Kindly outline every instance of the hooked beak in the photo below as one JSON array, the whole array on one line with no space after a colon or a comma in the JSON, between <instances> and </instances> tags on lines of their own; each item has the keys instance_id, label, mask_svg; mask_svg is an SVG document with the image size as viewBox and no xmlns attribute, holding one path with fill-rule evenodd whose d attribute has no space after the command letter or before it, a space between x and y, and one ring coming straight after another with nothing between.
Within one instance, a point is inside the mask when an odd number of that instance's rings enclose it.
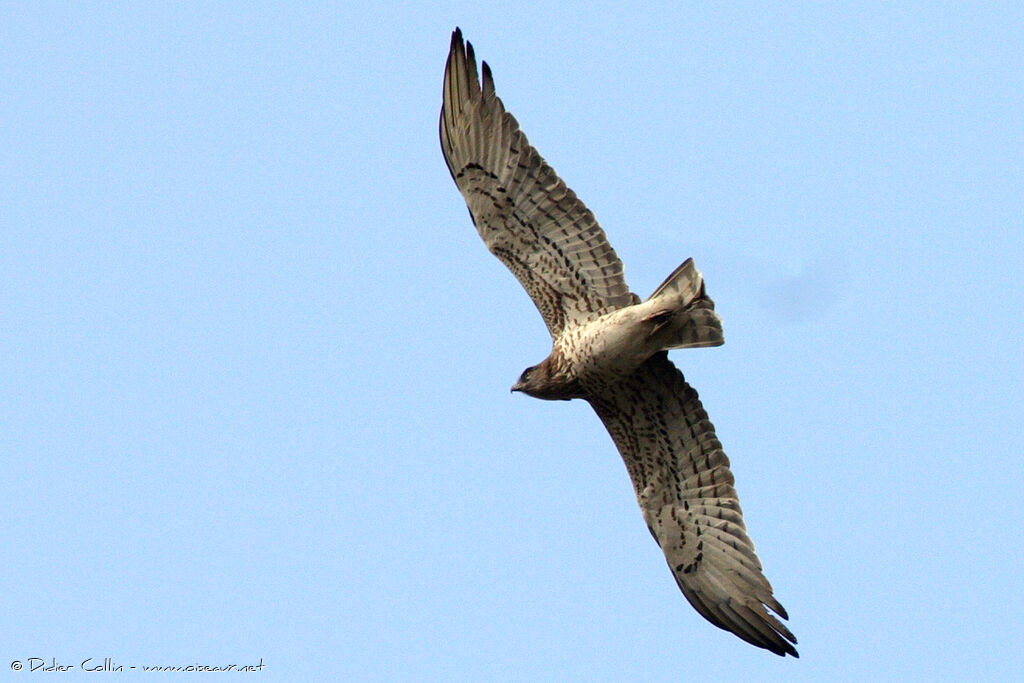
<instances>
[{"instance_id":1,"label":"hooked beak","mask_svg":"<svg viewBox=\"0 0 1024 683\"><path fill-rule=\"evenodd\" d=\"M522 384L518 381L510 388L510 393L518 392L522 391Z\"/></svg>"}]
</instances>

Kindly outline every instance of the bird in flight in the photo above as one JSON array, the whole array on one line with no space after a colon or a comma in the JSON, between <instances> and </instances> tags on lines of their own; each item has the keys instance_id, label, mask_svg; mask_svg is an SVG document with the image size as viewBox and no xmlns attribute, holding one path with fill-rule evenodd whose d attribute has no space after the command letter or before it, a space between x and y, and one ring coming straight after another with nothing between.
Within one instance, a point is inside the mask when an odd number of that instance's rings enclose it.
<instances>
[{"instance_id":1,"label":"bird in flight","mask_svg":"<svg viewBox=\"0 0 1024 683\"><path fill-rule=\"evenodd\" d=\"M724 343L721 322L693 260L688 258L644 301L628 290L620 261L594 216L534 149L495 93L492 73L484 61L480 80L472 47L455 28L446 65L439 128L442 151L450 173L467 204L473 222L489 250L513 272L538 308L554 342L549 357L524 371L511 390L547 400L582 399L590 403L614 441L627 467L645 522L665 556L677 584L690 604L711 623L775 654L797 656L795 637L780 620L789 616L775 597L746 531L728 460L696 392L668 358L667 350L716 346Z\"/></svg>"}]
</instances>

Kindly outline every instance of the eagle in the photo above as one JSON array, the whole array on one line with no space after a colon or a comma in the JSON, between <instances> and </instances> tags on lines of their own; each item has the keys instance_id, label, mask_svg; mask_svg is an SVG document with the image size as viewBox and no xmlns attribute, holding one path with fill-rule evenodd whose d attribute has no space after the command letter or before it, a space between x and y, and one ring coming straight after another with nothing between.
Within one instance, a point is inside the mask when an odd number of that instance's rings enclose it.
<instances>
[{"instance_id":1,"label":"eagle","mask_svg":"<svg viewBox=\"0 0 1024 683\"><path fill-rule=\"evenodd\" d=\"M686 600L708 621L750 643L781 656L798 656L795 637L778 618L789 619L786 611L775 598L745 526L728 460L696 392L668 358L667 350L719 346L724 340L720 318L692 259L685 260L645 301L629 291L624 278L623 266L593 214L536 151L497 96L489 64L483 62L480 80L473 48L455 28L445 69L439 129L441 147L448 169L487 248L515 275L538 309L552 337L552 352L541 362L524 370L511 391L546 400L584 399L594 408L624 460L644 519Z\"/></svg>"}]
</instances>

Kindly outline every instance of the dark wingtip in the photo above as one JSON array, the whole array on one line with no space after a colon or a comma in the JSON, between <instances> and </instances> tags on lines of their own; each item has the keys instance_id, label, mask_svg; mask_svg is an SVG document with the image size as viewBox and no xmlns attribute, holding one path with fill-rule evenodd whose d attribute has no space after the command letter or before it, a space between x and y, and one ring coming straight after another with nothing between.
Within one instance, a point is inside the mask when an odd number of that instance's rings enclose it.
<instances>
[{"instance_id":1,"label":"dark wingtip","mask_svg":"<svg viewBox=\"0 0 1024 683\"><path fill-rule=\"evenodd\" d=\"M795 658L799 659L799 655L795 647L797 640L792 634L787 632L781 634L783 638L782 643L782 647L777 649L771 649L774 653L780 656L784 656L789 655Z\"/></svg>"},{"instance_id":2,"label":"dark wingtip","mask_svg":"<svg viewBox=\"0 0 1024 683\"><path fill-rule=\"evenodd\" d=\"M780 643L772 642L756 642L747 640L755 645L768 651L777 656L784 657L788 655L793 657L799 660L799 654L792 644L784 640Z\"/></svg>"},{"instance_id":3,"label":"dark wingtip","mask_svg":"<svg viewBox=\"0 0 1024 683\"><path fill-rule=\"evenodd\" d=\"M451 38L449 54L450 56L454 54L458 51L462 51L463 39L460 27L456 27L452 34Z\"/></svg>"},{"instance_id":4,"label":"dark wingtip","mask_svg":"<svg viewBox=\"0 0 1024 683\"><path fill-rule=\"evenodd\" d=\"M472 44L468 41L464 41L460 26L456 27L452 34L450 53L453 53L457 51L464 52L465 56L467 62L475 64L475 56Z\"/></svg>"},{"instance_id":5,"label":"dark wingtip","mask_svg":"<svg viewBox=\"0 0 1024 683\"><path fill-rule=\"evenodd\" d=\"M492 73L490 68L486 61L482 61L482 70L483 90L485 95L494 92L494 85Z\"/></svg>"}]
</instances>

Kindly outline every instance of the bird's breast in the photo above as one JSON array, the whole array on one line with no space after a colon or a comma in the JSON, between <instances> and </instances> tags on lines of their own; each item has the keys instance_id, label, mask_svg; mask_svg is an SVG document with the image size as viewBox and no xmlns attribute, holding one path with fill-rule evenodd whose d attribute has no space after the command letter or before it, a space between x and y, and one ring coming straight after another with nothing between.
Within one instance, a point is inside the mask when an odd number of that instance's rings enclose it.
<instances>
[{"instance_id":1,"label":"bird's breast","mask_svg":"<svg viewBox=\"0 0 1024 683\"><path fill-rule=\"evenodd\" d=\"M595 320L567 330L555 344L575 378L586 385L594 383L604 385L630 375L657 350L649 346L650 330L641 320L641 312L634 306L614 311Z\"/></svg>"}]
</instances>

